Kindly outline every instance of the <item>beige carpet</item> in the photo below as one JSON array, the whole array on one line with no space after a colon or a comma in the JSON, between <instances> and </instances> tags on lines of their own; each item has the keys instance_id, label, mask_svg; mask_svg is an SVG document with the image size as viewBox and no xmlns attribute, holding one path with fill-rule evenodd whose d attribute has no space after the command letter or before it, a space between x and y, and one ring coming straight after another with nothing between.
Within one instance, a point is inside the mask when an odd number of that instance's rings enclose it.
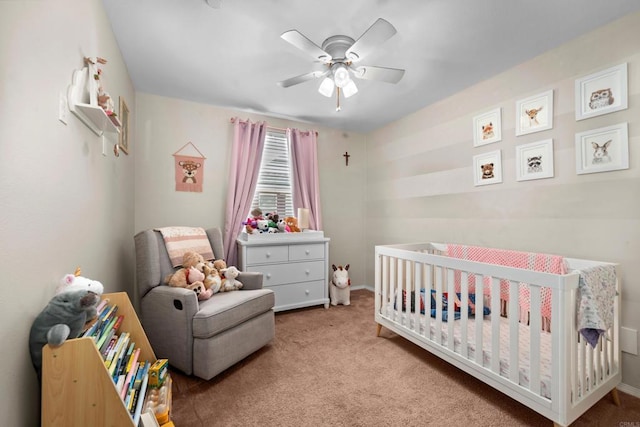
<instances>
[{"instance_id":1,"label":"beige carpet","mask_svg":"<svg viewBox=\"0 0 640 427\"><path fill-rule=\"evenodd\" d=\"M208 382L173 371L174 382L172 419L177 427L216 426L484 426L551 426L551 422L528 408L384 328L380 337L375 336L373 293L365 290L352 291L351 306L330 307L327 311L321 306L276 314L276 338L271 344ZM620 392L622 406L615 406L610 396L604 398L571 426L640 426L640 399Z\"/></svg>"}]
</instances>

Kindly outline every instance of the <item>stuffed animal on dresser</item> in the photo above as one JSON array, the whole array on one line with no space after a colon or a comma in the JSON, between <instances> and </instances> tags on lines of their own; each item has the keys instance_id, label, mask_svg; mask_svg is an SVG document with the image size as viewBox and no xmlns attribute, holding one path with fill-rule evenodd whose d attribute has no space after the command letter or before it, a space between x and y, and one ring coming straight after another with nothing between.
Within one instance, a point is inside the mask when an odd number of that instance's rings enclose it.
<instances>
[{"instance_id":1,"label":"stuffed animal on dresser","mask_svg":"<svg viewBox=\"0 0 640 427\"><path fill-rule=\"evenodd\" d=\"M332 264L333 273L330 288L330 295L331 305L335 306L339 304L350 305L350 281L348 271L350 267L348 263L345 267Z\"/></svg>"}]
</instances>

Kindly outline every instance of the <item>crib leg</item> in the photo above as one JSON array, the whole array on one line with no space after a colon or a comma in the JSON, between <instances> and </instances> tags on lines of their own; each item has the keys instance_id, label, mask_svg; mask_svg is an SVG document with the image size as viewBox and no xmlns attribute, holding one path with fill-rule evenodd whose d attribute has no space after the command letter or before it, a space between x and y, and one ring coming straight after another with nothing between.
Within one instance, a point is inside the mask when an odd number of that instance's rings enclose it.
<instances>
[{"instance_id":1,"label":"crib leg","mask_svg":"<svg viewBox=\"0 0 640 427\"><path fill-rule=\"evenodd\" d=\"M380 335L380 331L381 333L382 326L381 324L377 324L377 328L376 335L378 338Z\"/></svg>"},{"instance_id":2,"label":"crib leg","mask_svg":"<svg viewBox=\"0 0 640 427\"><path fill-rule=\"evenodd\" d=\"M621 406L621 404L617 388L613 388L611 391L611 395L615 405L617 406Z\"/></svg>"}]
</instances>

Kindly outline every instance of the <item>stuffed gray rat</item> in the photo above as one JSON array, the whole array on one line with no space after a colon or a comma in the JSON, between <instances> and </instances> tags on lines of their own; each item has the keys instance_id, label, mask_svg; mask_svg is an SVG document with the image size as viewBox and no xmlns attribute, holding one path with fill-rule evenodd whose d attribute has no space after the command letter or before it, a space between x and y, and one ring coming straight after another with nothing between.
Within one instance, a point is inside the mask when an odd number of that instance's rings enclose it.
<instances>
[{"instance_id":1,"label":"stuffed gray rat","mask_svg":"<svg viewBox=\"0 0 640 427\"><path fill-rule=\"evenodd\" d=\"M32 325L29 338L29 346L32 362L39 379L41 379L42 359L42 349L44 345L59 346L68 338L77 338L82 332L87 322L95 317L97 313L96 308L101 296L94 292L86 290L75 290L68 292L64 292L53 297L41 313L37 316Z\"/></svg>"}]
</instances>

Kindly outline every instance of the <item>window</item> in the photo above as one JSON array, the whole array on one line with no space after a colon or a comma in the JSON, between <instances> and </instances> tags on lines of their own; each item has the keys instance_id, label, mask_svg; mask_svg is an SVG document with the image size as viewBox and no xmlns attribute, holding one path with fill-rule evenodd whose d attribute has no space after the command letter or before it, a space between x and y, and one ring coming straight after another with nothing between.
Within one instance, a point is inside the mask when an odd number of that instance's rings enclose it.
<instances>
[{"instance_id":1,"label":"window","mask_svg":"<svg viewBox=\"0 0 640 427\"><path fill-rule=\"evenodd\" d=\"M252 203L251 209L260 208L264 214L276 212L282 218L293 215L293 209L291 175L291 162L288 139L285 132L272 129L267 129L257 186Z\"/></svg>"}]
</instances>

